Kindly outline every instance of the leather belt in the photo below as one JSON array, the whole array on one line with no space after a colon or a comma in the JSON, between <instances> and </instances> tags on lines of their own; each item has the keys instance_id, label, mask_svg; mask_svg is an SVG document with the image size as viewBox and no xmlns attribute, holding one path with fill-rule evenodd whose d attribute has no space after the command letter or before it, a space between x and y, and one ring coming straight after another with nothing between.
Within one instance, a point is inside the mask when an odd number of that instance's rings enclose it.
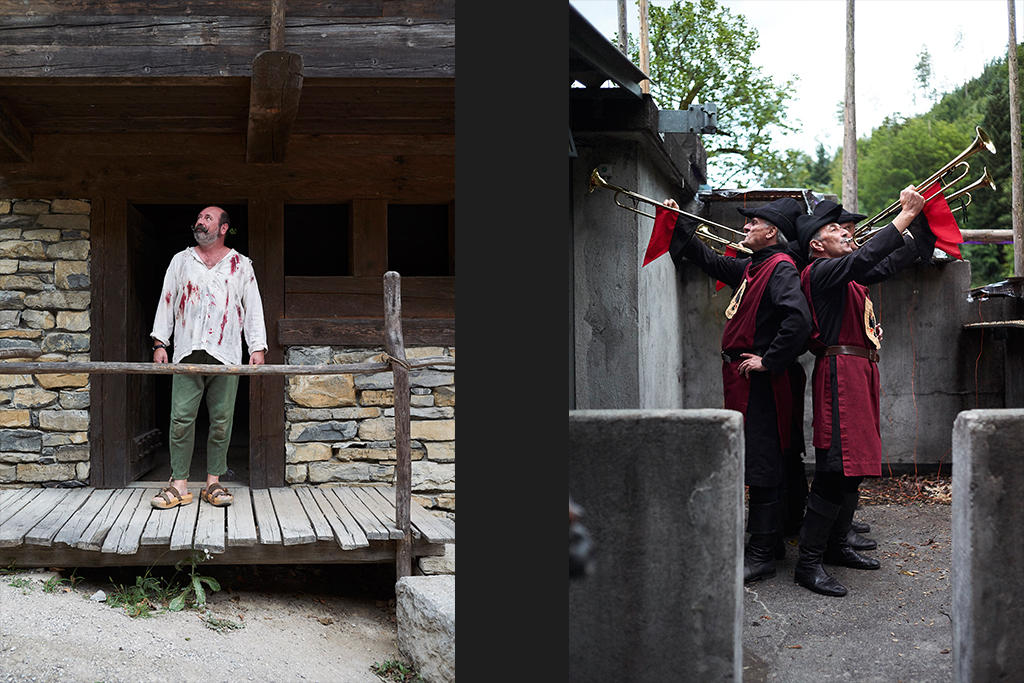
<instances>
[{"instance_id":1,"label":"leather belt","mask_svg":"<svg viewBox=\"0 0 1024 683\"><path fill-rule=\"evenodd\" d=\"M847 355L851 355L861 357L877 363L879 359L879 355L877 349L855 346L841 345L826 347L823 353L824 356Z\"/></svg>"}]
</instances>

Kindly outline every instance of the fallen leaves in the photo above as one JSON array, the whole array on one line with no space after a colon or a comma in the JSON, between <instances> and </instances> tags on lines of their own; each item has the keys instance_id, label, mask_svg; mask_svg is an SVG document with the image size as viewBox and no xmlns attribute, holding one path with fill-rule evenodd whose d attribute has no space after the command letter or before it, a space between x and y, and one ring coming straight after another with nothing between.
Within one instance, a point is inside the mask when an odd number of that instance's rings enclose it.
<instances>
[{"instance_id":1,"label":"fallen leaves","mask_svg":"<svg viewBox=\"0 0 1024 683\"><path fill-rule=\"evenodd\" d=\"M952 487L951 476L937 474L930 477L917 476L908 474L890 477L866 478L860 486L860 501L862 505L903 504L910 502L947 505L951 505Z\"/></svg>"}]
</instances>

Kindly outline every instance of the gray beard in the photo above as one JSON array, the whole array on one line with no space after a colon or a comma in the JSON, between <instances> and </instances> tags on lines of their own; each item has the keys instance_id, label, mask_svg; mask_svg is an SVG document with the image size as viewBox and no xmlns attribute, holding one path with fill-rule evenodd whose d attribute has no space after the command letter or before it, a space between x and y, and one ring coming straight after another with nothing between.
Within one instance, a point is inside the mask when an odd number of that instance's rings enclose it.
<instances>
[{"instance_id":1,"label":"gray beard","mask_svg":"<svg viewBox=\"0 0 1024 683\"><path fill-rule=\"evenodd\" d=\"M216 241L217 237L216 235L208 232L193 231L194 238L198 245L206 247L211 245Z\"/></svg>"}]
</instances>

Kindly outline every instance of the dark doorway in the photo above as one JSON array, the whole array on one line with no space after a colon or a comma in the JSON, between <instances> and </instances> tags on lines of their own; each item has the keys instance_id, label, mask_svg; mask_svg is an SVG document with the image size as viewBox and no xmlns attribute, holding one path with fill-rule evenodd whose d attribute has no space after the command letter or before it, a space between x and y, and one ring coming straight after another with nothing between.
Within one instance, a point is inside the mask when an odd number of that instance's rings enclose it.
<instances>
[{"instance_id":1,"label":"dark doorway","mask_svg":"<svg viewBox=\"0 0 1024 683\"><path fill-rule=\"evenodd\" d=\"M147 248L143 263L133 264L135 273L151 272L150 277L141 277L136 283L140 302L141 319L139 323L146 337L151 331L165 271L174 254L195 244L190 229L200 211L211 204L219 205L229 213L231 230L225 244L248 256L248 208L246 204L229 204L212 202L207 204L132 204L133 208L142 216L142 236ZM151 375L152 381L152 418L160 431L160 440L149 460L151 467L133 478L148 481L167 481L170 477L169 451L167 438L170 412L171 375ZM249 484L249 377L241 376L235 409L231 443L228 455L228 471L221 480ZM197 419L196 438L189 481L206 481L206 440L208 432L208 419L204 400ZM248 358L248 350L243 339L243 364Z\"/></svg>"}]
</instances>

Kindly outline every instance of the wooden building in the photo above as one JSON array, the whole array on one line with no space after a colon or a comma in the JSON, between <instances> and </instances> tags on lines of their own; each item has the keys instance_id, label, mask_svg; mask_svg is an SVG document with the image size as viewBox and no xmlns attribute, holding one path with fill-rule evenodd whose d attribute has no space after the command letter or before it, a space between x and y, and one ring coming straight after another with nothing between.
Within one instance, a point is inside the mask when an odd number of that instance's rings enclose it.
<instances>
[{"instance_id":1,"label":"wooden building","mask_svg":"<svg viewBox=\"0 0 1024 683\"><path fill-rule=\"evenodd\" d=\"M264 305L269 345L267 363L285 364L290 348L323 346L338 350L383 347L382 274L389 269L401 273L405 346L454 347L454 189L455 0L358 0L328 3L311 0L205 0L179 2L127 0L0 0L0 202L9 201L0 232L10 231L7 248L0 239L0 307L21 311L17 324L0 324L0 347L27 343L60 358L102 361L150 361L150 332L164 269L172 255L192 242L188 228L199 209L215 203L228 209L235 232L227 243L253 259ZM168 414L169 376L92 375L88 389L88 485L121 488L149 472ZM252 377L236 412L236 430L248 435L247 483L252 487L282 487L286 482L286 377ZM60 327L75 312L88 312L88 330ZM24 304L76 289L51 307ZM39 428L35 412L24 431ZM84 447L74 441L56 447Z\"/></svg>"}]
</instances>

